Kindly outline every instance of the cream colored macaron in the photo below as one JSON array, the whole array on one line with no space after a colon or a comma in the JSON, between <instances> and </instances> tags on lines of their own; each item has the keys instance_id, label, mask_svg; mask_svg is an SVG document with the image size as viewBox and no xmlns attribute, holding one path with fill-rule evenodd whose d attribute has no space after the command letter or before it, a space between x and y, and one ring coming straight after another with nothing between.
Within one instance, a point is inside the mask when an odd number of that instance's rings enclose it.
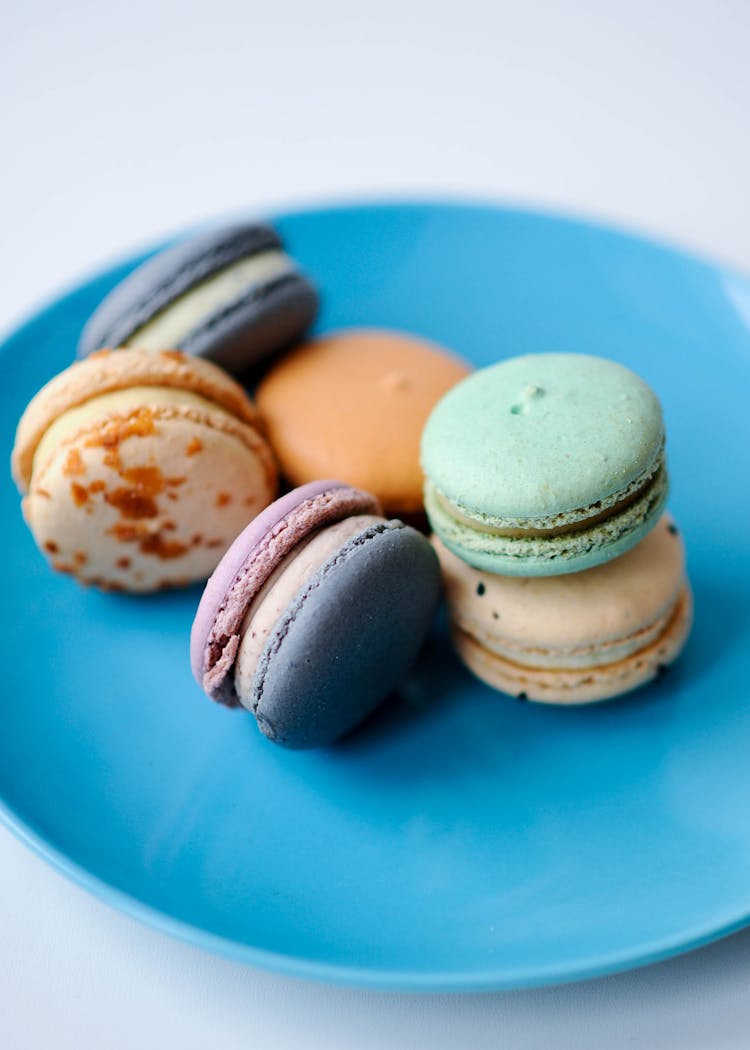
<instances>
[{"instance_id":1,"label":"cream colored macaron","mask_svg":"<svg viewBox=\"0 0 750 1050\"><path fill-rule=\"evenodd\" d=\"M680 654L689 633L692 617L692 599L685 572L684 546L672 519L665 514L651 533L627 553L607 563L575 574L532 578L499 576L474 569L451 553L436 536L432 539L442 566L456 650L469 669L492 687L523 699L560 704L579 704L610 699L651 680Z\"/></svg>"},{"instance_id":2,"label":"cream colored macaron","mask_svg":"<svg viewBox=\"0 0 750 1050\"><path fill-rule=\"evenodd\" d=\"M256 410L242 388L214 364L173 351L155 352L134 349L99 352L61 372L33 398L19 422L11 462L13 475L23 495L23 514L38 544L58 571L69 573L83 583L111 590L148 591L204 579L210 574L240 529L276 496L277 476L272 454L260 430Z\"/></svg>"}]
</instances>

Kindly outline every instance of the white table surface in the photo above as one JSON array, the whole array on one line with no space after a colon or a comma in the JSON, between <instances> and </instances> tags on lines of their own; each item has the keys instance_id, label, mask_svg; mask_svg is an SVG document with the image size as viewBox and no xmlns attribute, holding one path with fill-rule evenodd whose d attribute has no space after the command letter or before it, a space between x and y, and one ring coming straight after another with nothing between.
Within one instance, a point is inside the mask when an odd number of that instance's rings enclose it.
<instances>
[{"instance_id":1,"label":"white table surface","mask_svg":"<svg viewBox=\"0 0 750 1050\"><path fill-rule=\"evenodd\" d=\"M749 6L742 0L587 2L390 0L368 3L291 0L135 0L115 5L87 0L32 0L4 6L0 37L0 224L3 263L0 284L0 325L4 330L43 300L102 262L181 226L221 213L350 196L420 192L481 195L565 209L635 226L750 268ZM125 918L62 879L0 828L0 1045L6 1050L44 1046L117 1050L136 1046L308 1048L576 1047L726 1048L750 1046L750 931L659 966L576 986L482 996L416 996L333 988L270 975L205 954Z\"/></svg>"}]
</instances>

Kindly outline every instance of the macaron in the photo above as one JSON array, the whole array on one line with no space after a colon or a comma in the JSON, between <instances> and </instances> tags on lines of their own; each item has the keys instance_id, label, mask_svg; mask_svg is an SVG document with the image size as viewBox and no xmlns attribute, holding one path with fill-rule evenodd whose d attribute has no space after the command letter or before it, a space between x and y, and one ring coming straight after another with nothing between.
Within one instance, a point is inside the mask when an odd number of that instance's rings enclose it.
<instances>
[{"instance_id":1,"label":"macaron","mask_svg":"<svg viewBox=\"0 0 750 1050\"><path fill-rule=\"evenodd\" d=\"M256 391L257 403L284 475L295 486L322 477L336 477L376 494L387 514L410 516L422 512L422 477L419 462L419 441L423 426L436 402L469 371L468 365L443 348L403 332L372 329L349 329L331 333L293 349L273 365Z\"/></svg>"},{"instance_id":2,"label":"macaron","mask_svg":"<svg viewBox=\"0 0 750 1050\"><path fill-rule=\"evenodd\" d=\"M666 502L668 486L664 452L665 436L662 411L657 396L640 377L616 362L592 356L567 353L542 353L512 358L474 373L451 390L437 405L426 424L421 443L421 459L425 477L425 507L432 527L450 550L478 569L506 575L534 576L577 572L621 555L638 543L658 521Z\"/></svg>"},{"instance_id":3,"label":"macaron","mask_svg":"<svg viewBox=\"0 0 750 1050\"><path fill-rule=\"evenodd\" d=\"M399 521L385 519L374 495L335 481L316 481L291 491L262 512L236 539L207 583L192 628L190 651L193 676L209 697L230 707L242 707L254 713L261 731L274 742L292 748L310 748L334 742L368 715L397 685L415 659L429 627L440 593L440 570L434 551L425 536Z\"/></svg>"},{"instance_id":4,"label":"macaron","mask_svg":"<svg viewBox=\"0 0 750 1050\"><path fill-rule=\"evenodd\" d=\"M135 270L108 295L89 320L81 336L77 354L81 357L101 348L134 347L149 350L177 349L212 360L236 374L301 338L315 318L318 306L317 291L286 252L278 234L269 225L247 222L208 230L162 251Z\"/></svg>"},{"instance_id":5,"label":"macaron","mask_svg":"<svg viewBox=\"0 0 750 1050\"><path fill-rule=\"evenodd\" d=\"M18 425L11 463L14 478L23 495L23 513L39 547L58 571L68 573L83 583L111 590L149 591L207 578L240 529L276 496L277 475L272 453L261 432L255 407L239 385L215 365L174 351L154 352L134 349L98 352L54 377L31 401Z\"/></svg>"},{"instance_id":6,"label":"macaron","mask_svg":"<svg viewBox=\"0 0 750 1050\"><path fill-rule=\"evenodd\" d=\"M650 681L677 658L689 634L692 616L692 598L686 575L683 542L670 516L664 515L654 529L624 556L576 574L529 578L502 576L474 569L449 551L438 538L432 539L441 562L456 651L469 669L490 686L518 698L557 704L581 704L610 699Z\"/></svg>"}]
</instances>

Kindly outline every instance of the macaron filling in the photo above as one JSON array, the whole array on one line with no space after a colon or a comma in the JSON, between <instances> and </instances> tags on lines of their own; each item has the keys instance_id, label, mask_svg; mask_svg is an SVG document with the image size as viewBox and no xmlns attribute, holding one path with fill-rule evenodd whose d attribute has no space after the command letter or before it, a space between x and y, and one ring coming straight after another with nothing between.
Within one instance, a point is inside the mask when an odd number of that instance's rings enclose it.
<instances>
[{"instance_id":1,"label":"macaron filling","mask_svg":"<svg viewBox=\"0 0 750 1050\"><path fill-rule=\"evenodd\" d=\"M256 672L263 652L276 627L295 597L322 568L351 540L372 527L386 524L382 517L371 515L357 515L320 529L306 538L283 559L251 602L246 612L240 632L241 639L234 664L234 687L241 704L249 710L253 710L254 684Z\"/></svg>"},{"instance_id":2,"label":"macaron filling","mask_svg":"<svg viewBox=\"0 0 750 1050\"><path fill-rule=\"evenodd\" d=\"M42 466L59 446L63 442L112 414L127 416L145 406L155 408L178 407L192 407L230 415L220 406L187 390L149 385L124 388L91 398L63 413L51 423L42 436L34 453L32 464L32 473Z\"/></svg>"},{"instance_id":3,"label":"macaron filling","mask_svg":"<svg viewBox=\"0 0 750 1050\"><path fill-rule=\"evenodd\" d=\"M270 249L231 264L196 284L159 311L124 340L122 346L156 351L180 346L196 326L204 323L207 318L221 313L243 298L251 288L271 283L296 269L292 259L279 249Z\"/></svg>"}]
</instances>

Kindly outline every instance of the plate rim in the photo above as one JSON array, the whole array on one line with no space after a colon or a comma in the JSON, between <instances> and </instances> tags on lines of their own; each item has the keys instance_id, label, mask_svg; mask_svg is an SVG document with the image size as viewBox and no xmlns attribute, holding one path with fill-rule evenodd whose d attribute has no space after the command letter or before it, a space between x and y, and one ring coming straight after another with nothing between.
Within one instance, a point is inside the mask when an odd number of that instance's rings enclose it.
<instances>
[{"instance_id":1,"label":"plate rim","mask_svg":"<svg viewBox=\"0 0 750 1050\"><path fill-rule=\"evenodd\" d=\"M351 966L313 961L294 954L274 952L212 933L202 927L173 917L93 874L53 844L0 795L0 823L34 854L67 879L110 907L154 930L223 958L295 978L346 987L391 991L437 993L465 993L495 991L516 991L589 981L659 963L720 940L750 925L750 910L727 920L719 926L711 923L695 927L683 937L664 938L627 953L598 954L575 965L540 968L536 966L526 972L515 969L512 974L505 968L445 971L380 969L372 966Z\"/></svg>"},{"instance_id":2,"label":"plate rim","mask_svg":"<svg viewBox=\"0 0 750 1050\"><path fill-rule=\"evenodd\" d=\"M174 917L104 880L73 860L14 810L0 794L0 823L24 845L56 871L106 905L154 930L215 955L282 975L342 986L419 993L468 993L521 990L574 983L619 974L667 960L722 939L750 925L750 911L727 919L720 926L712 923L696 927L683 937L663 938L630 953L599 954L563 970L558 967L534 967L520 973L516 967L511 974L504 968L449 971L377 969L372 967L331 964L291 954L276 953L207 931L202 927Z\"/></svg>"},{"instance_id":3,"label":"plate rim","mask_svg":"<svg viewBox=\"0 0 750 1050\"><path fill-rule=\"evenodd\" d=\"M107 905L153 929L211 953L283 975L344 986L419 993L463 993L518 990L579 982L615 974L663 961L722 939L750 925L750 899L745 909L730 911L722 920L699 923L676 935L644 943L631 951L597 952L573 964L537 965L525 968L486 965L457 971L409 970L335 964L287 953L277 953L215 933L171 915L88 870L12 806L0 788L0 821L16 838L53 869ZM613 236L708 268L717 273L748 282L750 275L740 268L647 232L569 211L528 205L491 197L424 193L412 196L344 196L266 210L252 208L216 215L112 256L77 276L24 312L21 319L0 330L0 359L4 358L10 345L43 316L105 273L158 250L186 235L216 223L251 217L274 224L301 217L331 215L346 212L397 210L490 212L541 220Z\"/></svg>"}]
</instances>

